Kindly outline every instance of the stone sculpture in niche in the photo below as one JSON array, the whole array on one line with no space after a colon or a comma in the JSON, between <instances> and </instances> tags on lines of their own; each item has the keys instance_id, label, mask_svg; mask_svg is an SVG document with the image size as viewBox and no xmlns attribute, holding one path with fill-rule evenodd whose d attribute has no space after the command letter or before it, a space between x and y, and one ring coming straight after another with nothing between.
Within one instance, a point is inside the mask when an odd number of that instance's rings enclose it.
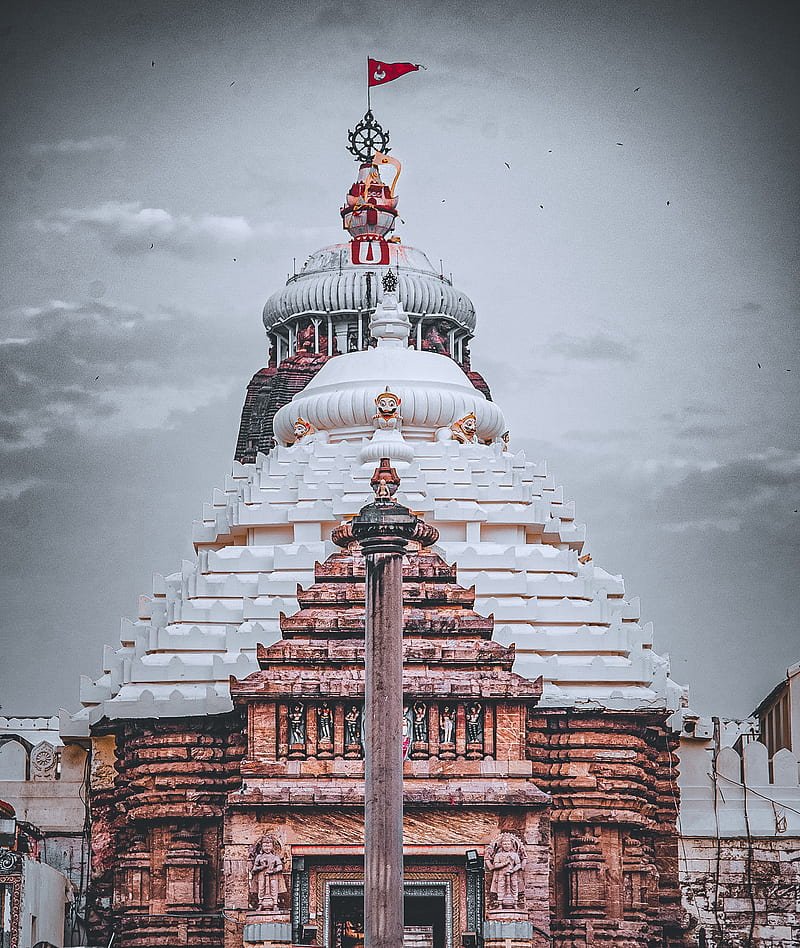
<instances>
[{"instance_id":1,"label":"stone sculpture in niche","mask_svg":"<svg viewBox=\"0 0 800 948\"><path fill-rule=\"evenodd\" d=\"M483 710L480 702L474 702L467 707L466 714L466 739L468 744L481 744L483 741Z\"/></svg>"},{"instance_id":2,"label":"stone sculpture in niche","mask_svg":"<svg viewBox=\"0 0 800 948\"><path fill-rule=\"evenodd\" d=\"M400 407L402 403L400 397L391 392L388 387L375 398L376 412L373 418L373 423L376 429L383 430L399 430L402 425L402 419L400 413Z\"/></svg>"},{"instance_id":3,"label":"stone sculpture in niche","mask_svg":"<svg viewBox=\"0 0 800 948\"><path fill-rule=\"evenodd\" d=\"M352 704L345 715L345 744L350 748L360 748L360 723L361 715L359 707Z\"/></svg>"},{"instance_id":4,"label":"stone sculpture in niche","mask_svg":"<svg viewBox=\"0 0 800 948\"><path fill-rule=\"evenodd\" d=\"M499 835L486 849L485 858L486 867L492 873L489 889L491 897L490 908L508 911L524 906L524 891L522 878L527 856L525 848L521 840L513 834L505 832Z\"/></svg>"},{"instance_id":5,"label":"stone sculpture in niche","mask_svg":"<svg viewBox=\"0 0 800 948\"><path fill-rule=\"evenodd\" d=\"M444 705L441 711L440 718L440 744L450 745L455 743L455 708L451 705Z\"/></svg>"},{"instance_id":6,"label":"stone sculpture in niche","mask_svg":"<svg viewBox=\"0 0 800 948\"><path fill-rule=\"evenodd\" d=\"M426 743L428 740L428 734L427 711L425 704L421 702L416 702L413 707L412 722L412 738L415 743Z\"/></svg>"},{"instance_id":7,"label":"stone sculpture in niche","mask_svg":"<svg viewBox=\"0 0 800 948\"><path fill-rule=\"evenodd\" d=\"M450 430L454 439L460 443L465 444L479 444L477 436L477 420L475 414L471 412L452 423Z\"/></svg>"},{"instance_id":8,"label":"stone sculpture in niche","mask_svg":"<svg viewBox=\"0 0 800 948\"><path fill-rule=\"evenodd\" d=\"M333 716L328 702L323 702L317 713L317 719L318 739L320 744L333 744L334 732Z\"/></svg>"},{"instance_id":9,"label":"stone sculpture in niche","mask_svg":"<svg viewBox=\"0 0 800 948\"><path fill-rule=\"evenodd\" d=\"M251 867L250 872L250 892L251 902L260 910L273 913L278 910L280 896L288 890L284 876L285 869L281 842L274 834L266 833L250 850Z\"/></svg>"},{"instance_id":10,"label":"stone sculpture in niche","mask_svg":"<svg viewBox=\"0 0 800 948\"><path fill-rule=\"evenodd\" d=\"M288 713L289 727L289 745L299 745L304 746L306 741L305 720L304 708L302 704L296 703L291 706Z\"/></svg>"},{"instance_id":11,"label":"stone sculpture in niche","mask_svg":"<svg viewBox=\"0 0 800 948\"><path fill-rule=\"evenodd\" d=\"M297 443L307 436L315 432L315 428L307 421L303 417L298 417L293 425L293 431L295 439L295 443Z\"/></svg>"}]
</instances>

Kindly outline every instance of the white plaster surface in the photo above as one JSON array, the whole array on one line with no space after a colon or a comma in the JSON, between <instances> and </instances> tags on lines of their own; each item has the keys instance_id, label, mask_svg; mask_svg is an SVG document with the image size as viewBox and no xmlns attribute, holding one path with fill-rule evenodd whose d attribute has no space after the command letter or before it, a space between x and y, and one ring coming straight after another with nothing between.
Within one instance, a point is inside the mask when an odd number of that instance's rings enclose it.
<instances>
[{"instance_id":1,"label":"white plaster surface","mask_svg":"<svg viewBox=\"0 0 800 948\"><path fill-rule=\"evenodd\" d=\"M22 898L20 917L19 944L31 946L40 941L45 941L59 948L64 944L65 909L70 889L69 881L62 873L47 865L28 858L23 858Z\"/></svg>"},{"instance_id":2,"label":"white plaster surface","mask_svg":"<svg viewBox=\"0 0 800 948\"><path fill-rule=\"evenodd\" d=\"M105 648L103 675L96 681L82 679L82 713L62 716L62 734L80 733L100 718L172 716L221 712L230 709L229 676L243 677L256 670L255 645L270 644L280 638L279 616L297 611L296 587L313 583L314 565L336 550L329 538L332 528L373 497L369 484L374 465L357 463L363 439L331 443L317 441L277 448L251 465L236 464L223 489L216 490L193 529L197 558L169 576L155 575L152 595L141 597L138 619L122 621L120 649ZM623 581L591 563L578 562L586 533L543 463L529 462L523 453L504 453L499 445L473 445L434 441L414 443L414 462L400 465L402 501L442 531L436 551L458 567L459 583L476 587L478 612L495 615L495 638L517 647L516 670L527 677L544 677L546 706L594 705L619 709L678 706L683 692L668 676L668 662L651 651L652 628L639 622L639 601L625 599Z\"/></svg>"}]
</instances>

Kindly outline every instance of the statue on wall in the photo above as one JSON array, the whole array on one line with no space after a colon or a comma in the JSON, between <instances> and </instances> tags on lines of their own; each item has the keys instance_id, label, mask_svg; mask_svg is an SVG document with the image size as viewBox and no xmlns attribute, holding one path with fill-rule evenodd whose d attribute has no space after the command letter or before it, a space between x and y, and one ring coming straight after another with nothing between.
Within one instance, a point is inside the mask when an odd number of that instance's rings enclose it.
<instances>
[{"instance_id":1,"label":"statue on wall","mask_svg":"<svg viewBox=\"0 0 800 948\"><path fill-rule=\"evenodd\" d=\"M274 834L266 833L250 850L251 867L250 872L250 887L251 901L255 902L259 910L277 912L280 896L288 890L284 876L285 869L281 842Z\"/></svg>"},{"instance_id":2,"label":"statue on wall","mask_svg":"<svg viewBox=\"0 0 800 948\"><path fill-rule=\"evenodd\" d=\"M334 727L332 711L328 702L323 702L317 712L317 721L318 739L319 743L332 744L334 737Z\"/></svg>"},{"instance_id":3,"label":"statue on wall","mask_svg":"<svg viewBox=\"0 0 800 948\"><path fill-rule=\"evenodd\" d=\"M423 702L416 702L413 707L412 718L412 740L416 743L426 743L428 740L427 708Z\"/></svg>"},{"instance_id":4,"label":"statue on wall","mask_svg":"<svg viewBox=\"0 0 800 948\"><path fill-rule=\"evenodd\" d=\"M293 431L295 439L295 444L299 442L308 435L314 433L316 429L306 420L300 416L298 416L293 425Z\"/></svg>"},{"instance_id":5,"label":"statue on wall","mask_svg":"<svg viewBox=\"0 0 800 948\"><path fill-rule=\"evenodd\" d=\"M305 745L306 740L305 715L303 705L299 703L295 703L290 707L288 715L289 725L289 745Z\"/></svg>"},{"instance_id":6,"label":"statue on wall","mask_svg":"<svg viewBox=\"0 0 800 948\"><path fill-rule=\"evenodd\" d=\"M453 744L455 741L455 708L451 705L443 705L440 716L440 744Z\"/></svg>"},{"instance_id":7,"label":"statue on wall","mask_svg":"<svg viewBox=\"0 0 800 948\"><path fill-rule=\"evenodd\" d=\"M521 840L513 834L504 831L486 848L485 859L486 868L491 871L490 891L495 908L506 910L517 908L524 897L522 875L526 862L527 856L525 848Z\"/></svg>"},{"instance_id":8,"label":"statue on wall","mask_svg":"<svg viewBox=\"0 0 800 948\"><path fill-rule=\"evenodd\" d=\"M483 742L483 710L480 702L474 702L466 708L466 739L468 744L479 744Z\"/></svg>"},{"instance_id":9,"label":"statue on wall","mask_svg":"<svg viewBox=\"0 0 800 948\"><path fill-rule=\"evenodd\" d=\"M351 705L345 716L345 744L351 746L360 746L360 735L361 713L360 708L356 705Z\"/></svg>"},{"instance_id":10,"label":"statue on wall","mask_svg":"<svg viewBox=\"0 0 800 948\"><path fill-rule=\"evenodd\" d=\"M475 413L471 412L452 423L450 428L453 438L461 444L478 444L477 431L477 421Z\"/></svg>"},{"instance_id":11,"label":"statue on wall","mask_svg":"<svg viewBox=\"0 0 800 948\"><path fill-rule=\"evenodd\" d=\"M376 429L385 430L399 430L402 425L402 419L400 413L400 407L402 403L400 397L391 392L388 387L374 399L377 411L373 417L373 423Z\"/></svg>"}]
</instances>

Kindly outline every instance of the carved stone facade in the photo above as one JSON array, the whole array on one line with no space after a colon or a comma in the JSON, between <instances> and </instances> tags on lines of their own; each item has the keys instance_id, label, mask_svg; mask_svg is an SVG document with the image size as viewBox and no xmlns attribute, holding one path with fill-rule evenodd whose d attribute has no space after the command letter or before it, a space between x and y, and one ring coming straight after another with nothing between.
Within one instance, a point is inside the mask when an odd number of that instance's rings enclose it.
<instances>
[{"instance_id":1,"label":"carved stone facade","mask_svg":"<svg viewBox=\"0 0 800 948\"><path fill-rule=\"evenodd\" d=\"M473 612L474 592L456 584L455 570L433 553L420 550L404 566L404 697L406 708L404 811L406 922L439 948L468 944L471 932L484 946L615 945L631 948L681 944L674 802L670 771L673 746L660 712L586 713L537 709L541 685L513 674L514 650L491 640L493 620ZM357 948L363 916L363 753L361 723L363 702L364 560L352 546L317 565L315 584L298 590L299 612L281 619L283 638L258 652L259 671L231 685L235 712L202 718L106 723L95 731L96 760L113 758L112 774L100 765L93 781L94 847L93 909L98 936L117 931L117 944L129 948L187 945L221 948L299 943Z\"/></svg>"}]
</instances>

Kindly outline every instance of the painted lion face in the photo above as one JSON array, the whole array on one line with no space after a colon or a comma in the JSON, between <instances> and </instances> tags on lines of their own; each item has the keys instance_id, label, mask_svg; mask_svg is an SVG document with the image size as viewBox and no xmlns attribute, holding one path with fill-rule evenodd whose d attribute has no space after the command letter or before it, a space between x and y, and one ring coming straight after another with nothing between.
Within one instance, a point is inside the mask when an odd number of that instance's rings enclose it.
<instances>
[{"instance_id":1,"label":"painted lion face","mask_svg":"<svg viewBox=\"0 0 800 948\"><path fill-rule=\"evenodd\" d=\"M398 410L400 403L399 397L387 392L380 395L376 400L376 405L379 412L384 415L389 415L393 414Z\"/></svg>"}]
</instances>

